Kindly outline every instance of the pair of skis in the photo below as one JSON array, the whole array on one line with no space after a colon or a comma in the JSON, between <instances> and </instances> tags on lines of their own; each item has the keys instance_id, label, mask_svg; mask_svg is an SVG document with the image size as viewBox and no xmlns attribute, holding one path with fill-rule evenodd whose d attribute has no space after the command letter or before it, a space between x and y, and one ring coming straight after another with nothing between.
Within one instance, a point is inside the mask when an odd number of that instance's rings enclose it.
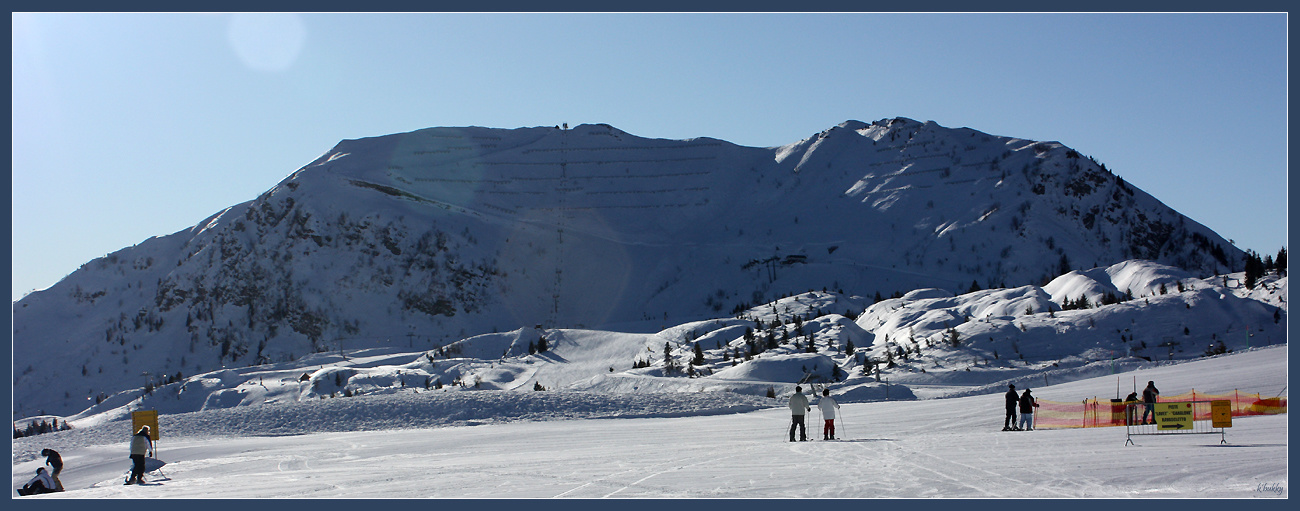
<instances>
[{"instance_id":1,"label":"pair of skis","mask_svg":"<svg viewBox=\"0 0 1300 511\"><path fill-rule=\"evenodd\" d=\"M157 471L165 478L167 477L159 471L167 463L152 457L145 457L145 468L144 473L147 474ZM134 470L134 462L132 462L130 467L126 473L124 479L124 485L138 484L142 485L146 483L142 475L140 483L131 483L131 474Z\"/></svg>"}]
</instances>

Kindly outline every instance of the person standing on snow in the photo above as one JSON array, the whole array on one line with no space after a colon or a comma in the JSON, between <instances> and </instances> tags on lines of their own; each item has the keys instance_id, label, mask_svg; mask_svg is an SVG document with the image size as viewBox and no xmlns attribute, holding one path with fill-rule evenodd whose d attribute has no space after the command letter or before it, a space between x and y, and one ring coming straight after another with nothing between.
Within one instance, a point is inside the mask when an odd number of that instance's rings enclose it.
<instances>
[{"instance_id":1,"label":"person standing on snow","mask_svg":"<svg viewBox=\"0 0 1300 511\"><path fill-rule=\"evenodd\" d=\"M1154 385L1154 381L1149 381L1147 386L1142 392L1142 397L1144 405L1144 410L1140 424L1151 424L1155 422L1154 405L1157 401L1158 396L1160 392ZM1151 422L1147 421L1148 413L1151 417Z\"/></svg>"},{"instance_id":2,"label":"person standing on snow","mask_svg":"<svg viewBox=\"0 0 1300 511\"><path fill-rule=\"evenodd\" d=\"M144 484L143 477L145 470L145 455L152 455L153 449L152 441L148 425L141 427L139 431L132 437L130 445L130 457L133 462L133 468L130 477L125 484Z\"/></svg>"},{"instance_id":3,"label":"person standing on snow","mask_svg":"<svg viewBox=\"0 0 1300 511\"><path fill-rule=\"evenodd\" d=\"M1019 430L1032 431L1034 428L1034 408L1038 407L1036 400L1031 394L1030 389L1027 388L1019 399L1020 416L1021 414Z\"/></svg>"},{"instance_id":4,"label":"person standing on snow","mask_svg":"<svg viewBox=\"0 0 1300 511\"><path fill-rule=\"evenodd\" d=\"M789 404L792 414L792 423L789 434L791 443L795 441L795 431L798 427L800 434L800 441L807 441L806 433L805 414L811 410L807 396L803 394L801 386L796 386L796 393L789 399Z\"/></svg>"},{"instance_id":5,"label":"person standing on snow","mask_svg":"<svg viewBox=\"0 0 1300 511\"><path fill-rule=\"evenodd\" d=\"M52 449L46 448L41 451L41 455L46 457L46 464L51 466L52 470L50 475L55 484L54 489L61 491L63 488L59 479L59 475L63 467L63 463L60 454Z\"/></svg>"},{"instance_id":6,"label":"person standing on snow","mask_svg":"<svg viewBox=\"0 0 1300 511\"><path fill-rule=\"evenodd\" d=\"M1004 426L1003 431L1010 431L1016 428L1016 410L1019 397L1016 392L1013 384L1008 384L1009 389L1005 395L1005 403L1006 415L1004 421Z\"/></svg>"},{"instance_id":7,"label":"person standing on snow","mask_svg":"<svg viewBox=\"0 0 1300 511\"><path fill-rule=\"evenodd\" d=\"M823 434L825 440L835 440L835 431L834 422L836 411L841 406L830 395L828 389L823 389L823 396L819 401L818 405L825 422Z\"/></svg>"}]
</instances>

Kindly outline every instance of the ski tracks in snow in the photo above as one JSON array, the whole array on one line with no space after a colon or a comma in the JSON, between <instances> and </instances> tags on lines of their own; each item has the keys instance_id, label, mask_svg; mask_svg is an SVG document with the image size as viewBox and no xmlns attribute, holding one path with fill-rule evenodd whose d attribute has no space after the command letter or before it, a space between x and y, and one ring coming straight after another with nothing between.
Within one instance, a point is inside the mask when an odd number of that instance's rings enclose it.
<instances>
[{"instance_id":1,"label":"ski tracks in snow","mask_svg":"<svg viewBox=\"0 0 1300 511\"><path fill-rule=\"evenodd\" d=\"M554 498L611 498L624 491L641 486L648 480L667 473L718 463L724 460L741 456L741 453L719 458L711 456L696 456L686 460L674 460L673 462L659 463L644 467L634 467L592 480L554 496ZM670 487L650 488L655 496L666 496L675 493ZM629 482L622 482L642 474L646 474ZM692 494L687 496L700 497Z\"/></svg>"}]
</instances>

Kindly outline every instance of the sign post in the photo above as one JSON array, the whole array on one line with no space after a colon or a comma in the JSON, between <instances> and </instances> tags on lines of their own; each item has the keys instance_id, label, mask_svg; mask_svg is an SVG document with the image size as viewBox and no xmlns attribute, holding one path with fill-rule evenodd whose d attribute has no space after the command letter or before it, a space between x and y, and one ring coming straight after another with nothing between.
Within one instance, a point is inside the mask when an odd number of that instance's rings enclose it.
<instances>
[{"instance_id":1,"label":"sign post","mask_svg":"<svg viewBox=\"0 0 1300 511\"><path fill-rule=\"evenodd\" d=\"M1154 408L1155 418L1158 427L1158 431L1190 431L1193 427L1193 412L1192 403L1188 402L1173 402L1171 403L1156 403Z\"/></svg>"},{"instance_id":2,"label":"sign post","mask_svg":"<svg viewBox=\"0 0 1300 511\"><path fill-rule=\"evenodd\" d=\"M153 456L157 457L157 447L156 443L160 436L160 431L158 425L158 414L157 410L142 410L132 412L132 434L138 432L142 426L148 426L150 438L154 443L154 451Z\"/></svg>"},{"instance_id":3,"label":"sign post","mask_svg":"<svg viewBox=\"0 0 1300 511\"><path fill-rule=\"evenodd\" d=\"M1225 428L1232 427L1231 400L1215 400L1211 402L1211 415L1212 427L1217 428Z\"/></svg>"},{"instance_id":4,"label":"sign post","mask_svg":"<svg viewBox=\"0 0 1300 511\"><path fill-rule=\"evenodd\" d=\"M1126 421L1127 440L1125 445L1133 444L1132 436L1139 435L1189 434L1219 434L1222 445L1226 443L1226 428L1231 426L1231 400L1217 400L1213 401L1186 401L1154 403L1155 424L1143 424Z\"/></svg>"}]
</instances>

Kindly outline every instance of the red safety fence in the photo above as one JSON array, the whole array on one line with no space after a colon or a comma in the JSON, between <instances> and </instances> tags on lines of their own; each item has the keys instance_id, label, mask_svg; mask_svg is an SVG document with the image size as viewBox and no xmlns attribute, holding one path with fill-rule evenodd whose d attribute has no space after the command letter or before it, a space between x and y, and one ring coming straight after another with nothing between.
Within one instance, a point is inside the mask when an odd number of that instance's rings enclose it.
<instances>
[{"instance_id":1,"label":"red safety fence","mask_svg":"<svg viewBox=\"0 0 1300 511\"><path fill-rule=\"evenodd\" d=\"M1037 399L1039 405L1034 415L1034 428L1040 429L1125 426L1125 402L1119 400L1101 399L1095 397L1072 403ZM1160 397L1158 402L1183 402L1225 400L1230 401L1233 417L1287 413L1287 397L1263 397L1258 393L1246 393L1235 391L1229 394L1215 394L1201 393L1193 390L1187 393ZM1210 420L1209 408L1197 407L1193 420ZM1140 415L1144 409L1139 401L1134 413Z\"/></svg>"}]
</instances>

